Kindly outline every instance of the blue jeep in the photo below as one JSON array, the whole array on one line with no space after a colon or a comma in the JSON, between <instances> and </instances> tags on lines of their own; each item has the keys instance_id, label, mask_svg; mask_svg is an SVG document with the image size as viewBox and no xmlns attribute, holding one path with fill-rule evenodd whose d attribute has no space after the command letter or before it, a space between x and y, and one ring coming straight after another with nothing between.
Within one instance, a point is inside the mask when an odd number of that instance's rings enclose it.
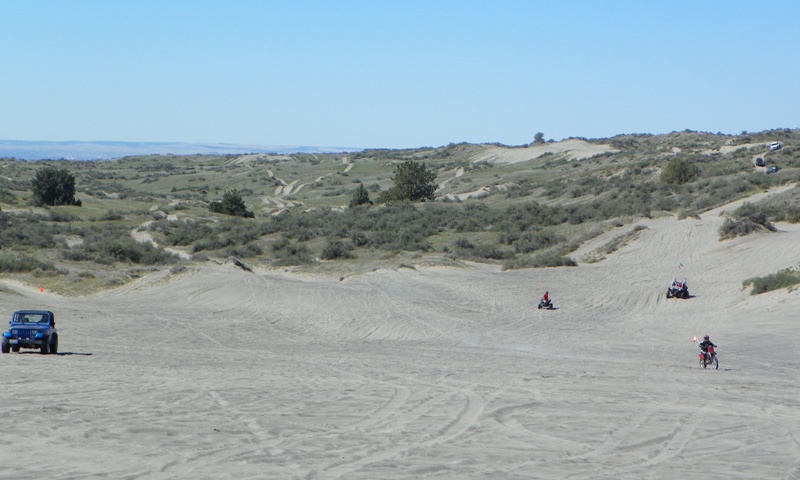
<instances>
[{"instance_id":1,"label":"blue jeep","mask_svg":"<svg viewBox=\"0 0 800 480\"><path fill-rule=\"evenodd\" d=\"M2 342L2 353L19 352L21 348L39 349L41 354L56 354L58 350L58 337L53 312L37 310L23 310L12 313L9 330L3 333Z\"/></svg>"}]
</instances>

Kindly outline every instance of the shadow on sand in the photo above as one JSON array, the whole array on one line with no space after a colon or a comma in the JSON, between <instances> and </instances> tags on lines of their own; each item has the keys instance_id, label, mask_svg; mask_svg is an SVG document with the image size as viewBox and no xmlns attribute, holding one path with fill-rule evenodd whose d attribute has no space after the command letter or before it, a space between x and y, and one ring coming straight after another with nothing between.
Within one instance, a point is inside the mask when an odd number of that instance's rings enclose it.
<instances>
[{"instance_id":1,"label":"shadow on sand","mask_svg":"<svg viewBox=\"0 0 800 480\"><path fill-rule=\"evenodd\" d=\"M94 353L74 352L59 352L55 354L45 354L48 356L70 356L74 355L79 356L92 356ZM23 351L10 353L5 355L19 354L20 355L43 355L39 351L35 351L31 350L32 351Z\"/></svg>"}]
</instances>

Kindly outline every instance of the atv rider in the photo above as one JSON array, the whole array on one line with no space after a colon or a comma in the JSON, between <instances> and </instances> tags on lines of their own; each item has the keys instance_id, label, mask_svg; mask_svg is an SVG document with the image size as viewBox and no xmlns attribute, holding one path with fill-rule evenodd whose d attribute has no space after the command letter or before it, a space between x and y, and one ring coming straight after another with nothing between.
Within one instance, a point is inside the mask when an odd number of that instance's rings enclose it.
<instances>
[{"instance_id":1,"label":"atv rider","mask_svg":"<svg viewBox=\"0 0 800 480\"><path fill-rule=\"evenodd\" d=\"M541 303L544 304L548 304L550 300L549 297L549 292L546 291L542 297L541 299Z\"/></svg>"},{"instance_id":2,"label":"atv rider","mask_svg":"<svg viewBox=\"0 0 800 480\"><path fill-rule=\"evenodd\" d=\"M709 337L710 336L706 335L703 338L703 342L699 343L699 347L704 354L708 354L708 351L709 347L717 348L716 347L716 345L711 342Z\"/></svg>"}]
</instances>

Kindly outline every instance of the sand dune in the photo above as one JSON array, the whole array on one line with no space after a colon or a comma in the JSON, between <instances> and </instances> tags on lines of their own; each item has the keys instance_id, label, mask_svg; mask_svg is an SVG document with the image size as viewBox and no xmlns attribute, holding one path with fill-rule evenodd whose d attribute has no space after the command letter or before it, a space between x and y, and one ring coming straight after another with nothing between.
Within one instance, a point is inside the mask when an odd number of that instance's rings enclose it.
<instances>
[{"instance_id":1,"label":"sand dune","mask_svg":"<svg viewBox=\"0 0 800 480\"><path fill-rule=\"evenodd\" d=\"M719 242L716 233L722 221L719 208L696 219L643 219L638 238L597 263L568 268L502 271L492 266L383 270L348 278L258 270L251 274L229 265L203 264L170 281L154 276L101 295L63 299L6 281L0 295L3 317L20 308L49 308L57 313L61 354L52 357L33 353L0 355L3 382L0 451L0 478L74 478L475 479L573 479L800 478L799 291L779 291L752 297L741 287L742 280L800 263L800 225L778 224L779 232ZM699 370L692 336L708 333L719 347L720 371ZM686 276L693 299L665 299L666 286L673 275ZM542 291L549 290L558 309L544 312L535 307ZM632 227L620 228L584 247L587 252Z\"/></svg>"}]
</instances>

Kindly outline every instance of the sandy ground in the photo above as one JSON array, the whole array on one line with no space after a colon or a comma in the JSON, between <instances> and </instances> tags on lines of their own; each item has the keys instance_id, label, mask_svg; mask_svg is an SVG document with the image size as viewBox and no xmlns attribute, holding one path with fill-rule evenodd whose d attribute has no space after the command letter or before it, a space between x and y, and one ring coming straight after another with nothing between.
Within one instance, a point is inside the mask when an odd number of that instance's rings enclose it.
<instances>
[{"instance_id":1,"label":"sandy ground","mask_svg":"<svg viewBox=\"0 0 800 480\"><path fill-rule=\"evenodd\" d=\"M345 279L258 270L251 274L230 265L204 265L169 281L155 276L98 296L66 299L8 282L0 282L0 313L5 319L17 308L46 308L55 311L60 332L60 354L44 356L34 352L1 355L0 478L257 479L800 479L800 290L783 290L752 297L741 287L742 280L797 265L800 260L800 226L779 224L780 232L718 242L719 210L695 219L643 220L639 238L598 263L562 268L502 272L494 266L384 270ZM692 337L708 333L719 347L720 371L700 370ZM693 299L665 299L666 288L673 275L686 276ZM622 227L575 253L584 255L632 227ZM557 310L537 311L538 296L549 289Z\"/></svg>"},{"instance_id":2,"label":"sandy ground","mask_svg":"<svg viewBox=\"0 0 800 480\"><path fill-rule=\"evenodd\" d=\"M605 153L619 151L608 145L600 145L592 144L580 139L570 139L557 142L552 142L537 144L519 148L511 148L495 146L489 147L479 156L473 159L473 162L479 162L486 161L497 164L510 164L527 161L540 157L548 153L553 154L564 154L571 159L583 159Z\"/></svg>"}]
</instances>

